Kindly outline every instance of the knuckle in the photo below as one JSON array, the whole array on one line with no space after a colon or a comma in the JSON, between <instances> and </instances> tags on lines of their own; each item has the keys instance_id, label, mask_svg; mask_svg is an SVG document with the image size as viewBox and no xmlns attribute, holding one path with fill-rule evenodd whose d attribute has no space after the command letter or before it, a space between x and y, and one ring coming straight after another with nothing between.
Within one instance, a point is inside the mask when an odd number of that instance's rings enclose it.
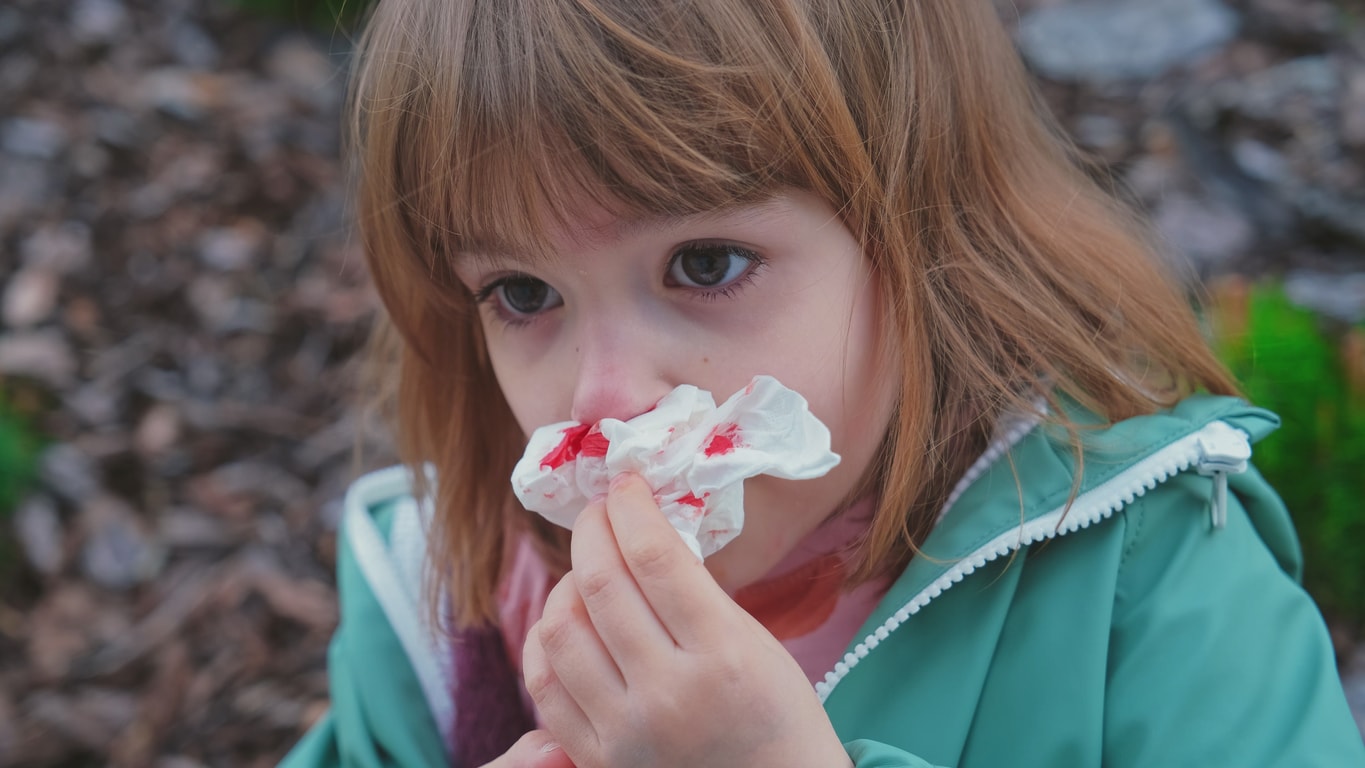
<instances>
[{"instance_id":1,"label":"knuckle","mask_svg":"<svg viewBox=\"0 0 1365 768\"><path fill-rule=\"evenodd\" d=\"M676 562L674 558L675 548L662 541L651 541L639 545L627 554L627 560L633 573L637 578L646 579L663 579L668 577L674 569Z\"/></svg>"},{"instance_id":2,"label":"knuckle","mask_svg":"<svg viewBox=\"0 0 1365 768\"><path fill-rule=\"evenodd\" d=\"M615 581L608 572L600 571L576 571L575 576L580 596L585 603L598 604L610 600L615 591Z\"/></svg>"},{"instance_id":3,"label":"knuckle","mask_svg":"<svg viewBox=\"0 0 1365 768\"><path fill-rule=\"evenodd\" d=\"M526 682L528 694L539 705L543 705L551 698L550 693L556 682L553 673L546 670L527 675Z\"/></svg>"},{"instance_id":4,"label":"knuckle","mask_svg":"<svg viewBox=\"0 0 1365 768\"><path fill-rule=\"evenodd\" d=\"M538 622L536 634L543 650L548 655L553 655L565 648L570 642L573 629L573 623L571 617L560 615L547 615Z\"/></svg>"},{"instance_id":5,"label":"knuckle","mask_svg":"<svg viewBox=\"0 0 1365 768\"><path fill-rule=\"evenodd\" d=\"M527 692L538 705L543 704L548 700L553 689L557 683L557 679L552 669L546 664L540 667L526 670L524 676Z\"/></svg>"}]
</instances>

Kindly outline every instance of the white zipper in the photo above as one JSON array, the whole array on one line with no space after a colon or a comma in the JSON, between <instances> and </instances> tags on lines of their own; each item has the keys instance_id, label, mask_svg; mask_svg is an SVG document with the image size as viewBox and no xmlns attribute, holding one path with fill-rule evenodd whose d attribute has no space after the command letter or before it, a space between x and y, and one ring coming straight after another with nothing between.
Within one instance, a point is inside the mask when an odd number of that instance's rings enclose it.
<instances>
[{"instance_id":1,"label":"white zipper","mask_svg":"<svg viewBox=\"0 0 1365 768\"><path fill-rule=\"evenodd\" d=\"M1179 439L1076 498L1070 505L1064 505L999 535L956 563L912 598L842 658L814 687L821 701L825 701L842 679L907 620L963 578L992 561L1044 539L1059 537L1106 519L1172 476L1194 467L1202 474L1214 476L1214 492L1211 502L1210 519L1215 528L1222 527L1226 519L1227 474L1244 472L1251 452L1249 435L1225 422L1215 420L1196 432Z\"/></svg>"},{"instance_id":2,"label":"white zipper","mask_svg":"<svg viewBox=\"0 0 1365 768\"><path fill-rule=\"evenodd\" d=\"M1245 473L1251 454L1250 442L1245 434L1220 422L1213 422L1227 428L1213 433L1200 435L1200 446L1203 453L1198 465L1198 474L1214 477L1214 490L1210 508L1211 524L1216 528L1222 528L1226 523L1227 475ZM1234 433L1227 435L1227 429Z\"/></svg>"}]
</instances>

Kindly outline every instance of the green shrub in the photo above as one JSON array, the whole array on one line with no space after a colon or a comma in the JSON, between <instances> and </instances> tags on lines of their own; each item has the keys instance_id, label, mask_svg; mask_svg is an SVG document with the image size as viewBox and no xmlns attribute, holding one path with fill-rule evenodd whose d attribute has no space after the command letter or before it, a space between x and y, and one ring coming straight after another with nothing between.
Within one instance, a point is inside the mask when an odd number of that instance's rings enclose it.
<instances>
[{"instance_id":1,"label":"green shrub","mask_svg":"<svg viewBox=\"0 0 1365 768\"><path fill-rule=\"evenodd\" d=\"M32 481L34 476L39 445L38 439L28 420L14 408L6 397L4 390L0 387L0 520L6 520Z\"/></svg>"},{"instance_id":2,"label":"green shrub","mask_svg":"<svg viewBox=\"0 0 1365 768\"><path fill-rule=\"evenodd\" d=\"M9 533L13 511L33 481L40 444L37 434L32 428L27 417L13 406L0 381L0 592L7 586L18 565L18 554L14 539Z\"/></svg>"},{"instance_id":3,"label":"green shrub","mask_svg":"<svg viewBox=\"0 0 1365 768\"><path fill-rule=\"evenodd\" d=\"M1305 552L1305 585L1329 616L1354 623L1365 617L1365 327L1331 328L1316 314L1291 303L1277 283L1227 283L1216 294L1215 348L1240 382L1249 401L1278 413L1283 426L1255 447L1254 463L1281 495L1294 518Z\"/></svg>"}]
</instances>

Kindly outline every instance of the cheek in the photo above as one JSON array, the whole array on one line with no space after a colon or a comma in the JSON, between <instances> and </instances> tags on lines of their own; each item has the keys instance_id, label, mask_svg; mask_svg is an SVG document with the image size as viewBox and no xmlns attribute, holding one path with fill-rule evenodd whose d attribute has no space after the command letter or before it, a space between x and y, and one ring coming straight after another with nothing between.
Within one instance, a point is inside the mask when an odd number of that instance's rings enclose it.
<instances>
[{"instance_id":1,"label":"cheek","mask_svg":"<svg viewBox=\"0 0 1365 768\"><path fill-rule=\"evenodd\" d=\"M490 346L490 355L493 373L505 400L524 435L528 436L538 427L567 418L559 408L554 377L540 367L498 352Z\"/></svg>"},{"instance_id":2,"label":"cheek","mask_svg":"<svg viewBox=\"0 0 1365 768\"><path fill-rule=\"evenodd\" d=\"M900 387L899 360L885 352L888 345L882 343L883 323L877 291L869 289L859 293L851 315L840 319L837 336L831 343L839 357L811 374L818 376L818 385L811 391L819 393L819 402L812 401L812 408L830 427L835 448L850 465L844 470L860 476L880 444L893 412Z\"/></svg>"}]
</instances>

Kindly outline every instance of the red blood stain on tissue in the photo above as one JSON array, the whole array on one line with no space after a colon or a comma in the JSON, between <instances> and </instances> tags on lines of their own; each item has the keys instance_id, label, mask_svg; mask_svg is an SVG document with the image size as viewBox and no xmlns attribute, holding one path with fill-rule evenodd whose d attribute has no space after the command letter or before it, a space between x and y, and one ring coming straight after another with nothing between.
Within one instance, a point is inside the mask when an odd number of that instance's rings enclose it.
<instances>
[{"instance_id":1,"label":"red blood stain on tissue","mask_svg":"<svg viewBox=\"0 0 1365 768\"><path fill-rule=\"evenodd\" d=\"M581 449L581 442L589 427L582 425L565 429L562 433L563 437L560 443L541 459L540 466L544 469L554 470L573 460Z\"/></svg>"},{"instance_id":2,"label":"red blood stain on tissue","mask_svg":"<svg viewBox=\"0 0 1365 768\"><path fill-rule=\"evenodd\" d=\"M609 440L604 436L600 430L594 427L582 438L581 445L581 455L585 457L596 457L600 458L605 457L609 444Z\"/></svg>"},{"instance_id":3,"label":"red blood stain on tissue","mask_svg":"<svg viewBox=\"0 0 1365 768\"><path fill-rule=\"evenodd\" d=\"M699 509L705 507L705 499L710 493L704 493L702 498L699 498L690 492L677 500L677 503L694 507Z\"/></svg>"},{"instance_id":4,"label":"red blood stain on tissue","mask_svg":"<svg viewBox=\"0 0 1365 768\"><path fill-rule=\"evenodd\" d=\"M742 447L743 443L739 439L739 428L737 424L724 424L715 428L711 434L704 450L704 455L709 458L730 453L737 447Z\"/></svg>"},{"instance_id":5,"label":"red blood stain on tissue","mask_svg":"<svg viewBox=\"0 0 1365 768\"><path fill-rule=\"evenodd\" d=\"M540 464L541 468L553 471L582 455L592 457L604 457L610 442L592 425L576 425L562 431L563 438L558 445L542 458Z\"/></svg>"}]
</instances>

